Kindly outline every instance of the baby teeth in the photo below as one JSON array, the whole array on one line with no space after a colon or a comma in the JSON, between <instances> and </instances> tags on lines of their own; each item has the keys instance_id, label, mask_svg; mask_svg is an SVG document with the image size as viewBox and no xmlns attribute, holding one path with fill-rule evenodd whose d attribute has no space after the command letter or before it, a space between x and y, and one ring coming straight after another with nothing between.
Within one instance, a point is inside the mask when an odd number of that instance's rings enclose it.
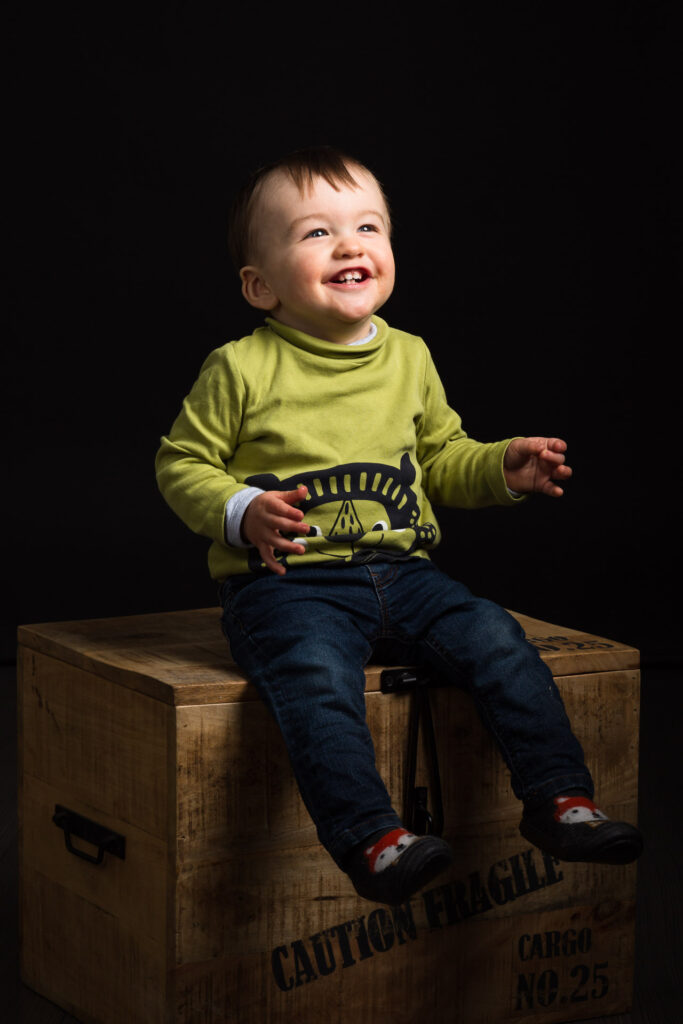
<instances>
[{"instance_id":1,"label":"baby teeth","mask_svg":"<svg viewBox=\"0 0 683 1024\"><path fill-rule=\"evenodd\" d=\"M336 280L343 280L347 281L360 280L362 279L362 275L358 272L348 272L337 277Z\"/></svg>"}]
</instances>

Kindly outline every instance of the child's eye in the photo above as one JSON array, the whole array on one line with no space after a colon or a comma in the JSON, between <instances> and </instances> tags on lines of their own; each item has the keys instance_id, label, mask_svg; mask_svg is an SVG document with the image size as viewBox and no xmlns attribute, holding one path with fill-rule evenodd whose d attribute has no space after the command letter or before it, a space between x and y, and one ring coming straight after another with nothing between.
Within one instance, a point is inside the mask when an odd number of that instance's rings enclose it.
<instances>
[{"instance_id":1,"label":"child's eye","mask_svg":"<svg viewBox=\"0 0 683 1024\"><path fill-rule=\"evenodd\" d=\"M376 232L379 230L377 226L373 224L363 224L359 229L360 231L367 232Z\"/></svg>"},{"instance_id":2,"label":"child's eye","mask_svg":"<svg viewBox=\"0 0 683 1024\"><path fill-rule=\"evenodd\" d=\"M327 234L326 230L321 228L317 228L319 229L314 229L306 234L305 237L308 238L322 237Z\"/></svg>"}]
</instances>

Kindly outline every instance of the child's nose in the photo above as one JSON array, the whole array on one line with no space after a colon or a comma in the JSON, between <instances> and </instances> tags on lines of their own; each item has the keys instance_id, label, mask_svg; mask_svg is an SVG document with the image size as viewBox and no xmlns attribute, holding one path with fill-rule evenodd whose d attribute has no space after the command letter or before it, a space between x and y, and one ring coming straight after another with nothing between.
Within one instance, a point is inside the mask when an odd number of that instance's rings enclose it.
<instances>
[{"instance_id":1,"label":"child's nose","mask_svg":"<svg viewBox=\"0 0 683 1024\"><path fill-rule=\"evenodd\" d=\"M356 234L344 237L339 239L336 249L336 255L340 258L345 258L357 256L363 252L363 248L362 239Z\"/></svg>"}]
</instances>

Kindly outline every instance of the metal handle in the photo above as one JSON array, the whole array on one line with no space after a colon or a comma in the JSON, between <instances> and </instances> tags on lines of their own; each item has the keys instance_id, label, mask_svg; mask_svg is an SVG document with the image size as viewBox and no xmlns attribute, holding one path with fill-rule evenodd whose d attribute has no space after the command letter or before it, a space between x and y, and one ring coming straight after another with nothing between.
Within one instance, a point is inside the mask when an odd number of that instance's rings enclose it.
<instances>
[{"instance_id":1,"label":"metal handle","mask_svg":"<svg viewBox=\"0 0 683 1024\"><path fill-rule=\"evenodd\" d=\"M121 859L125 859L125 837L60 805L56 805L52 821L64 831L65 844L68 851L74 855L96 865L102 864L105 852L113 855ZM74 847L71 841L72 834L77 837L92 845L97 847L97 854L94 855Z\"/></svg>"}]
</instances>

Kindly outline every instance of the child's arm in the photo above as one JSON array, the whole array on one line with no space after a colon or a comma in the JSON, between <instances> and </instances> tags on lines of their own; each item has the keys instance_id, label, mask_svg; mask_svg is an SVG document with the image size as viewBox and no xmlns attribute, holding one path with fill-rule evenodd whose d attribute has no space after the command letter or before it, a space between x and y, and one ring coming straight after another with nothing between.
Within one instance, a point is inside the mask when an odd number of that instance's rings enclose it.
<instances>
[{"instance_id":1,"label":"child's arm","mask_svg":"<svg viewBox=\"0 0 683 1024\"><path fill-rule=\"evenodd\" d=\"M423 472L423 485L434 503L464 508L476 508L494 504L512 504L524 500L524 495L535 491L558 498L564 492L558 483L568 479L573 473L565 463L566 443L560 439L539 437L517 438L490 443L481 443L469 438L463 429L459 416L448 404L444 390L430 356L427 351L424 398L424 413L418 430L418 455Z\"/></svg>"},{"instance_id":2,"label":"child's arm","mask_svg":"<svg viewBox=\"0 0 683 1024\"><path fill-rule=\"evenodd\" d=\"M304 514L296 505L305 499L308 489L301 484L298 488L288 491L266 491L257 496L249 503L242 519L241 531L245 539L256 547L267 567L277 574L284 575L286 568L275 559L274 550L301 555L305 553L305 547L301 544L289 540L283 535L289 533L308 534L309 526L302 522Z\"/></svg>"},{"instance_id":3,"label":"child's arm","mask_svg":"<svg viewBox=\"0 0 683 1024\"><path fill-rule=\"evenodd\" d=\"M522 492L508 487L503 468L504 457L511 440L483 443L469 437L463 428L460 416L448 403L444 389L426 345L424 351L425 365L422 415L417 425L417 453L423 475L422 484L432 504L472 509L493 505L512 505L524 500Z\"/></svg>"},{"instance_id":4,"label":"child's arm","mask_svg":"<svg viewBox=\"0 0 683 1024\"><path fill-rule=\"evenodd\" d=\"M503 471L509 489L519 493L540 492L552 497L560 497L564 492L557 481L565 481L571 477L572 471L565 461L566 442L558 438L527 437L512 440L506 450L503 462Z\"/></svg>"},{"instance_id":5,"label":"child's arm","mask_svg":"<svg viewBox=\"0 0 683 1024\"><path fill-rule=\"evenodd\" d=\"M166 501L186 525L194 531L221 543L226 541L226 506L229 500L248 487L228 472L227 467L237 447L244 406L244 390L239 373L233 365L233 354L229 345L212 353L206 361L195 384L185 399L180 413L167 436L163 437L156 459L157 482Z\"/></svg>"}]
</instances>

